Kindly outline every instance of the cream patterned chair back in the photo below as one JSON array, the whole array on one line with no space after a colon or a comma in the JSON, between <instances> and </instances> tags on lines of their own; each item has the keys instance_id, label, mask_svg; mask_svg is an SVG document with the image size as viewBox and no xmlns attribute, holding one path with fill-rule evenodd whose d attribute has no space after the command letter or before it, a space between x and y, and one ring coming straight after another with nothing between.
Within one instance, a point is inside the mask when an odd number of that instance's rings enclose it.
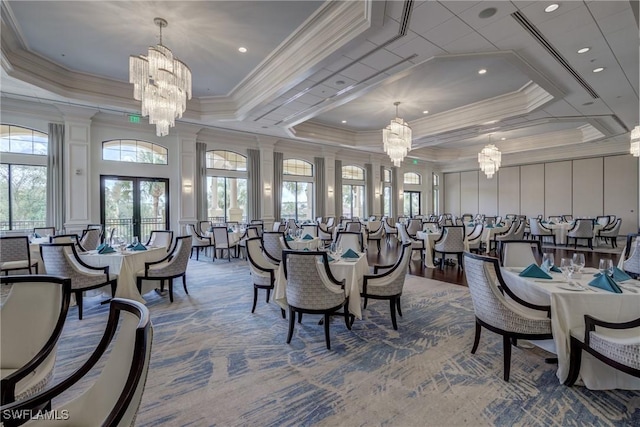
<instances>
[{"instance_id":1,"label":"cream patterned chair back","mask_svg":"<svg viewBox=\"0 0 640 427\"><path fill-rule=\"evenodd\" d=\"M593 238L594 222L592 219L577 219L574 228L567 233L567 237L586 238Z\"/></svg>"},{"instance_id":2,"label":"cream patterned chair back","mask_svg":"<svg viewBox=\"0 0 640 427\"><path fill-rule=\"evenodd\" d=\"M364 252L362 234L359 232L351 232L345 231L343 232L338 232L336 238L336 243L342 246L344 254L350 249L356 252L360 253Z\"/></svg>"},{"instance_id":3,"label":"cream patterned chair back","mask_svg":"<svg viewBox=\"0 0 640 427\"><path fill-rule=\"evenodd\" d=\"M284 238L285 236L283 232L277 232L264 232L262 237L263 241L263 249L268 259L272 260L271 261L279 263L282 259L282 252L283 248L280 242L280 238Z\"/></svg>"},{"instance_id":4,"label":"cream patterned chair back","mask_svg":"<svg viewBox=\"0 0 640 427\"><path fill-rule=\"evenodd\" d=\"M176 243L171 254L170 258L167 263L162 263L151 266L146 273L146 277L169 277L183 275L186 271L191 250L192 238L191 236L182 236L177 238L176 239Z\"/></svg>"},{"instance_id":5,"label":"cream patterned chair back","mask_svg":"<svg viewBox=\"0 0 640 427\"><path fill-rule=\"evenodd\" d=\"M407 228L407 233L411 236L415 236L417 232L421 230L422 228L422 220L420 219L410 219L406 228Z\"/></svg>"},{"instance_id":6,"label":"cream patterned chair back","mask_svg":"<svg viewBox=\"0 0 640 427\"><path fill-rule=\"evenodd\" d=\"M434 250L446 253L459 253L464 252L465 248L464 245L465 231L464 233L465 228L461 226L445 226L443 229L443 235L440 241L434 245Z\"/></svg>"},{"instance_id":7,"label":"cream patterned chair back","mask_svg":"<svg viewBox=\"0 0 640 427\"><path fill-rule=\"evenodd\" d=\"M94 228L95 229L88 229L83 231L83 234L80 240L80 246L86 250L95 250L100 243L101 238L102 234L102 231Z\"/></svg>"},{"instance_id":8,"label":"cream patterned chair back","mask_svg":"<svg viewBox=\"0 0 640 427\"><path fill-rule=\"evenodd\" d=\"M308 234L312 236L313 237L318 237L318 225L314 224L306 224L301 227L302 231L301 232L303 237Z\"/></svg>"},{"instance_id":9,"label":"cream patterned chair back","mask_svg":"<svg viewBox=\"0 0 640 427\"><path fill-rule=\"evenodd\" d=\"M551 235L553 234L552 230L547 229L542 227L541 223L541 219L537 218L535 219L531 219L530 222L530 226L531 234L534 235Z\"/></svg>"},{"instance_id":10,"label":"cream patterned chair back","mask_svg":"<svg viewBox=\"0 0 640 427\"><path fill-rule=\"evenodd\" d=\"M171 249L173 240L173 231L169 230L152 230L148 241L146 246L157 247L166 247L168 252Z\"/></svg>"},{"instance_id":11,"label":"cream patterned chair back","mask_svg":"<svg viewBox=\"0 0 640 427\"><path fill-rule=\"evenodd\" d=\"M50 243L50 244L40 244L40 251L47 273L51 275L70 278L72 290L79 290L94 287L107 282L114 278L104 272L94 271L89 271L79 264L76 250L74 244L70 243Z\"/></svg>"},{"instance_id":12,"label":"cream patterned chair back","mask_svg":"<svg viewBox=\"0 0 640 427\"><path fill-rule=\"evenodd\" d=\"M523 240L508 240L500 242L499 250L501 262L504 267L526 267L537 262L536 255L540 258L541 249L539 241Z\"/></svg>"},{"instance_id":13,"label":"cream patterned chair back","mask_svg":"<svg viewBox=\"0 0 640 427\"><path fill-rule=\"evenodd\" d=\"M409 266L412 251L410 245L403 244L401 251L398 258L392 268L384 273L376 276L364 276L367 278L366 282L367 288L362 290L367 294L385 296L400 295L402 292Z\"/></svg>"},{"instance_id":14,"label":"cream patterned chair back","mask_svg":"<svg viewBox=\"0 0 640 427\"><path fill-rule=\"evenodd\" d=\"M362 226L360 222L354 221L350 221L346 223L346 227L345 231L350 232L360 232Z\"/></svg>"},{"instance_id":15,"label":"cream patterned chair back","mask_svg":"<svg viewBox=\"0 0 640 427\"><path fill-rule=\"evenodd\" d=\"M331 273L320 259L325 252L297 252L285 251L284 256L284 265L287 282L286 295L288 304L301 309L320 310L326 310L343 304L346 298L344 289L327 279ZM324 271L320 274L320 269Z\"/></svg>"},{"instance_id":16,"label":"cream patterned chair back","mask_svg":"<svg viewBox=\"0 0 640 427\"><path fill-rule=\"evenodd\" d=\"M368 233L369 239L372 239L381 238L385 229L382 227L382 223L381 221L373 220L368 222Z\"/></svg>"},{"instance_id":17,"label":"cream patterned chair back","mask_svg":"<svg viewBox=\"0 0 640 427\"><path fill-rule=\"evenodd\" d=\"M31 264L32 266L30 252L29 241L27 236L5 236L0 238L0 271L20 270L25 269L32 273Z\"/></svg>"},{"instance_id":18,"label":"cream patterned chair back","mask_svg":"<svg viewBox=\"0 0 640 427\"><path fill-rule=\"evenodd\" d=\"M635 275L640 275L640 240L639 235L635 234L631 234L627 236L627 245L626 252L631 254L623 260L623 270L627 272L631 273ZM626 253L623 253L622 257L626 257ZM633 240L635 237L635 241Z\"/></svg>"}]
</instances>

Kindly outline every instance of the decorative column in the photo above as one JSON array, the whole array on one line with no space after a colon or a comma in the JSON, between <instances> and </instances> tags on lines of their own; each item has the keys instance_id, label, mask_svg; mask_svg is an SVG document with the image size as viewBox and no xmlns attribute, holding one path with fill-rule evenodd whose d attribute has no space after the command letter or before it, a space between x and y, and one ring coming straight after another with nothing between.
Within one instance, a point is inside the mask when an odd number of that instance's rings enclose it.
<instances>
[{"instance_id":1,"label":"decorative column","mask_svg":"<svg viewBox=\"0 0 640 427\"><path fill-rule=\"evenodd\" d=\"M209 217L223 217L224 213L222 209L219 208L218 199L218 177L212 177L210 189L210 192L212 196L212 200L213 206L209 208Z\"/></svg>"},{"instance_id":2,"label":"decorative column","mask_svg":"<svg viewBox=\"0 0 640 427\"><path fill-rule=\"evenodd\" d=\"M263 201L261 205L261 217L264 223L264 230L272 230L274 220L273 194L272 190L274 173L274 165L273 161L275 144L277 143L278 138L260 135L257 138L259 144L261 167L261 178L263 185Z\"/></svg>"},{"instance_id":3,"label":"decorative column","mask_svg":"<svg viewBox=\"0 0 640 427\"><path fill-rule=\"evenodd\" d=\"M192 126L186 126L176 126L180 158L179 159L179 171L180 181L177 185L172 185L172 190L171 195L177 194L179 202L178 222L181 235L185 234L185 225L188 223L194 223L198 221L197 215L196 196L194 189L196 178L196 141L197 133Z\"/></svg>"},{"instance_id":4,"label":"decorative column","mask_svg":"<svg viewBox=\"0 0 640 427\"><path fill-rule=\"evenodd\" d=\"M237 206L237 179L234 178L229 180L230 182L230 206L228 210L228 214L230 221L238 221L238 222L242 221L243 210Z\"/></svg>"},{"instance_id":5,"label":"decorative column","mask_svg":"<svg viewBox=\"0 0 640 427\"><path fill-rule=\"evenodd\" d=\"M336 152L327 147L323 147L322 152L325 159L325 216L336 216L335 186L335 166Z\"/></svg>"},{"instance_id":6,"label":"decorative column","mask_svg":"<svg viewBox=\"0 0 640 427\"><path fill-rule=\"evenodd\" d=\"M66 170L64 176L64 192L67 196L65 202L65 214L64 225L66 233L76 233L80 234L87 224L98 221L99 213L92 211L91 178L91 119L97 111L92 109L64 106L56 106L63 114L65 128L64 145L64 164Z\"/></svg>"}]
</instances>

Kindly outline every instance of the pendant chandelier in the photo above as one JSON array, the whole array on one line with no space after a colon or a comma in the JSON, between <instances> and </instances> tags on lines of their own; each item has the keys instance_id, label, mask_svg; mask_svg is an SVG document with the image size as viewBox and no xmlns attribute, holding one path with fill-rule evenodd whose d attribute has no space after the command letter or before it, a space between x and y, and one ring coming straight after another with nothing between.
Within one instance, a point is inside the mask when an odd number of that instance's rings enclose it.
<instances>
[{"instance_id":1,"label":"pendant chandelier","mask_svg":"<svg viewBox=\"0 0 640 427\"><path fill-rule=\"evenodd\" d=\"M399 167L402 161L411 149L412 139L412 131L408 124L403 119L398 117L398 107L401 102L395 102L394 104L396 108L396 118L390 121L390 125L383 129L383 137L384 151L388 154L394 165L394 166Z\"/></svg>"},{"instance_id":2,"label":"pendant chandelier","mask_svg":"<svg viewBox=\"0 0 640 427\"><path fill-rule=\"evenodd\" d=\"M635 126L635 127L632 131L630 137L630 152L633 156L638 157L640 157L640 126Z\"/></svg>"},{"instance_id":3,"label":"pendant chandelier","mask_svg":"<svg viewBox=\"0 0 640 427\"><path fill-rule=\"evenodd\" d=\"M154 22L160 29L159 45L149 47L147 55L130 56L130 83L134 83L134 99L142 101L141 116L149 116L149 122L156 125L156 136L164 136L169 134L169 127L175 126L175 118L181 118L186 108L186 100L191 98L191 72L188 66L174 57L171 50L162 45L162 28L167 27L167 21L161 18L155 18Z\"/></svg>"},{"instance_id":4,"label":"pendant chandelier","mask_svg":"<svg viewBox=\"0 0 640 427\"><path fill-rule=\"evenodd\" d=\"M493 176L499 169L501 162L501 153L495 145L491 144L491 135L489 135L489 140L490 144L484 147L480 153L478 153L478 161L481 169L486 175L488 179L491 179Z\"/></svg>"}]
</instances>

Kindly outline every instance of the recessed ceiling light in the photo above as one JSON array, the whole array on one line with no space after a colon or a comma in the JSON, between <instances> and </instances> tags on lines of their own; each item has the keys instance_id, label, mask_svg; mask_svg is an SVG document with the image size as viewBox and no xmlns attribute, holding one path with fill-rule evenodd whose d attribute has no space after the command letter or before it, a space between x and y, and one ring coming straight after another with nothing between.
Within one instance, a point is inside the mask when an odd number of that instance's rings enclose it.
<instances>
[{"instance_id":1,"label":"recessed ceiling light","mask_svg":"<svg viewBox=\"0 0 640 427\"><path fill-rule=\"evenodd\" d=\"M423 113L423 114L427 114L430 112L428 110L424 110Z\"/></svg>"},{"instance_id":2,"label":"recessed ceiling light","mask_svg":"<svg viewBox=\"0 0 640 427\"><path fill-rule=\"evenodd\" d=\"M502 142L503 141L507 139L504 137L501 138Z\"/></svg>"},{"instance_id":3,"label":"recessed ceiling light","mask_svg":"<svg viewBox=\"0 0 640 427\"><path fill-rule=\"evenodd\" d=\"M577 52L579 54L585 53L589 51L590 49L590 47L582 47L584 48L580 48Z\"/></svg>"},{"instance_id":4,"label":"recessed ceiling light","mask_svg":"<svg viewBox=\"0 0 640 427\"><path fill-rule=\"evenodd\" d=\"M238 50L241 53L245 53L247 52L247 48L243 47L239 47Z\"/></svg>"},{"instance_id":5,"label":"recessed ceiling light","mask_svg":"<svg viewBox=\"0 0 640 427\"><path fill-rule=\"evenodd\" d=\"M485 69L480 69L479 71L478 69L478 74L482 75L487 73L487 70Z\"/></svg>"},{"instance_id":6,"label":"recessed ceiling light","mask_svg":"<svg viewBox=\"0 0 640 427\"><path fill-rule=\"evenodd\" d=\"M592 105L595 103L591 101L588 102L586 102L581 105L586 106Z\"/></svg>"},{"instance_id":7,"label":"recessed ceiling light","mask_svg":"<svg viewBox=\"0 0 640 427\"><path fill-rule=\"evenodd\" d=\"M593 72L596 73L603 72L601 71L605 70L605 67L600 67L593 69Z\"/></svg>"},{"instance_id":8,"label":"recessed ceiling light","mask_svg":"<svg viewBox=\"0 0 640 427\"><path fill-rule=\"evenodd\" d=\"M478 17L482 19L490 18L496 14L497 10L497 9L492 7L483 10L479 13Z\"/></svg>"},{"instance_id":9,"label":"recessed ceiling light","mask_svg":"<svg viewBox=\"0 0 640 427\"><path fill-rule=\"evenodd\" d=\"M342 120L341 123L345 124L348 122L346 120Z\"/></svg>"},{"instance_id":10,"label":"recessed ceiling light","mask_svg":"<svg viewBox=\"0 0 640 427\"><path fill-rule=\"evenodd\" d=\"M339 80L335 82L337 86L338 85L344 85L345 83L345 81L341 80Z\"/></svg>"},{"instance_id":11,"label":"recessed ceiling light","mask_svg":"<svg viewBox=\"0 0 640 427\"><path fill-rule=\"evenodd\" d=\"M558 9L559 7L559 5L557 4L551 4L545 8L545 12L549 13L554 11Z\"/></svg>"}]
</instances>

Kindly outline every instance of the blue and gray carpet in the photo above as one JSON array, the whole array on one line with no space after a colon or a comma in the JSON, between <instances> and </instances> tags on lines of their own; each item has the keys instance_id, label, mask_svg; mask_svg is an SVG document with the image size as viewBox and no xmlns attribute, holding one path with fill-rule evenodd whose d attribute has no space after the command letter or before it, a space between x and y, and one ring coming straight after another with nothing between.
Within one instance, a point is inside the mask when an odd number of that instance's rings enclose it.
<instances>
[{"instance_id":1,"label":"blue and gray carpet","mask_svg":"<svg viewBox=\"0 0 640 427\"><path fill-rule=\"evenodd\" d=\"M640 425L640 393L620 390L595 393L583 387L564 387L555 377L555 365L544 364L544 351L514 348L510 383L502 381L502 339L484 330L477 355L469 354L473 339L474 316L467 288L408 275L402 300L403 317L399 319L399 331L392 329L387 301L371 301L363 317L349 332L340 317L331 321L332 350L326 350L323 329L318 323L319 316L306 315L296 329L290 346L285 343L288 324L273 301L266 305L262 291L255 314L251 314L252 283L244 260L190 262L187 278L190 295L186 296L177 280L174 303L152 292L146 295L154 327L154 341L149 375L137 421L138 426L299 426L316 425L339 426L552 425ZM84 321L77 321L76 308L71 308L59 349L56 382L77 368L89 355L100 338L107 315L107 306L87 306ZM69 396L80 392L85 383Z\"/></svg>"}]
</instances>

